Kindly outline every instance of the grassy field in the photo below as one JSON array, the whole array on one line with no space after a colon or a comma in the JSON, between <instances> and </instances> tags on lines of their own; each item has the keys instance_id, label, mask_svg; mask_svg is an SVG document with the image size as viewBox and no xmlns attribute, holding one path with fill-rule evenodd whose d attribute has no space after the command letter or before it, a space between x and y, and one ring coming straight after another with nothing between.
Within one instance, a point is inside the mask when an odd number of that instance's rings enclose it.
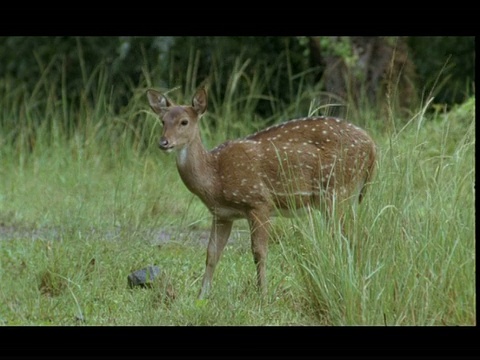
<instances>
[{"instance_id":1,"label":"grassy field","mask_svg":"<svg viewBox=\"0 0 480 360\"><path fill-rule=\"evenodd\" d=\"M161 153L156 145L161 130L146 101L145 88L139 88L131 102L118 116L109 107L108 85L102 83L99 73L94 107L82 102L73 106L66 95L56 99L53 90L64 85L40 80L38 89L26 90L6 81L0 83L0 289L0 325L15 325L476 325L474 180L475 116L475 98L449 111L434 111L427 101L404 120L375 111L346 111L357 116L348 119L368 129L378 144L378 171L353 224L345 236L330 228L318 212L289 219L275 218L267 266L269 289L266 299L258 296L255 285L255 273L246 221L238 221L216 271L211 296L207 301L195 301L204 267L210 215L203 205L185 188L176 171L174 158ZM207 147L212 147L227 139L246 135L262 127L268 122L251 115L256 101L263 97L259 80L239 76L240 67L226 90L228 102L220 105L212 92L213 111L208 114L202 130ZM152 264L159 266L164 274L151 289L128 289L127 282L128 273ZM301 89L291 108L279 109L276 123L307 111L298 99L316 96L312 89ZM236 82L243 80L250 84L249 94L236 94ZM77 121L73 129L67 124Z\"/></svg>"}]
</instances>

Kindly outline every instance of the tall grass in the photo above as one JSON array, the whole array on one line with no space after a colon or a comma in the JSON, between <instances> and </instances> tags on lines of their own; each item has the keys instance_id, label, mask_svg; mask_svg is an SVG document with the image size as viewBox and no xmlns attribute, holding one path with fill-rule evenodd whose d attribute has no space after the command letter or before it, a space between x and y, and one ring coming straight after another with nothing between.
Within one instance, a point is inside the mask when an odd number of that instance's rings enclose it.
<instances>
[{"instance_id":1,"label":"tall grass","mask_svg":"<svg viewBox=\"0 0 480 360\"><path fill-rule=\"evenodd\" d=\"M323 324L340 325L475 325L475 298L474 145L475 118L473 102L469 102L448 114L438 114L428 121L422 111L400 132L379 140L379 154L377 174L363 204L359 207L352 229L345 235L338 232L331 236L323 219L318 214L283 222L277 227L285 257L298 277L305 308ZM296 236L289 237L284 234L293 232Z\"/></svg>"},{"instance_id":2,"label":"tall grass","mask_svg":"<svg viewBox=\"0 0 480 360\"><path fill-rule=\"evenodd\" d=\"M146 68L144 82L133 89L134 97L120 113L114 112L115 88L107 82L108 69L101 65L91 74L83 73L84 93L74 102L68 96L68 78L52 78L48 72L55 66L65 66L62 59L53 59L49 64L41 64L44 74L32 90L7 77L0 81L0 311L0 324L82 324L241 325L250 324L390 325L475 324L474 189L474 98L450 113L425 114L422 107L407 123L399 121L391 128L378 124L376 110L349 109L349 114L361 114L361 119L349 119L367 128L374 136L379 147L378 172L347 234L333 231L320 214L275 220L268 261L269 295L264 301L255 292L255 269L249 247L249 237L246 222L239 222L219 264L210 301L205 304L194 303L205 261L204 246L211 218L207 210L181 183L172 157L160 153L156 145L161 129L145 98L145 89L154 86ZM254 68L253 60L239 58L231 74L214 73L212 79L229 76L226 89L210 82L210 110L202 120L201 132L209 149L226 140L247 135L270 124L312 112L328 113L330 109L314 101L321 93L301 80L307 74L292 74L289 89L293 97L291 106L281 106L267 85L275 82L273 69ZM149 264L159 264L173 287L174 297L163 285L150 290L128 290L125 283L128 273ZM198 82L194 52L183 91L168 93L176 103L188 103ZM267 101L276 114L267 120L254 112L259 101Z\"/></svg>"}]
</instances>

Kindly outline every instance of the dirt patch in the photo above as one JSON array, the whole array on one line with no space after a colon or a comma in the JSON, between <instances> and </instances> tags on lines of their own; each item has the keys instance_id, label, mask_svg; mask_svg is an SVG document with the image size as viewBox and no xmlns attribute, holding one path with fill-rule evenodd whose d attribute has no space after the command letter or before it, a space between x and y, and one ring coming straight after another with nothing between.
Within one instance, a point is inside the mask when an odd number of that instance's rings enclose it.
<instances>
[{"instance_id":1,"label":"dirt patch","mask_svg":"<svg viewBox=\"0 0 480 360\"><path fill-rule=\"evenodd\" d=\"M0 225L0 240L30 239L33 240L59 240L59 231L55 229L43 228L26 228L10 225Z\"/></svg>"},{"instance_id":2,"label":"dirt patch","mask_svg":"<svg viewBox=\"0 0 480 360\"><path fill-rule=\"evenodd\" d=\"M208 245L210 230L164 228L135 230L118 227L111 230L88 229L84 235L108 241L113 241L125 238L134 237L144 241L148 241L154 245L159 245L171 242L178 242L195 244L200 245ZM64 230L56 228L30 228L12 225L8 225L0 224L0 240L10 241L24 239L49 241L62 239L64 236L68 236L73 230ZM233 230L228 243L233 243L249 237L245 230Z\"/></svg>"}]
</instances>

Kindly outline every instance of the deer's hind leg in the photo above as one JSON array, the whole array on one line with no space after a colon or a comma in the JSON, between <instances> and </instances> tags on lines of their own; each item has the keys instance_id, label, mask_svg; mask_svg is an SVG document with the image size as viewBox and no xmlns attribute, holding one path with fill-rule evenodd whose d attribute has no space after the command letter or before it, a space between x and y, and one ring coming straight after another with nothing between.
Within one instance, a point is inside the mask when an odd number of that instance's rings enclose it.
<instances>
[{"instance_id":1,"label":"deer's hind leg","mask_svg":"<svg viewBox=\"0 0 480 360\"><path fill-rule=\"evenodd\" d=\"M341 232L344 233L345 213L346 208L345 205L346 202L344 196L340 193L331 188L327 191L325 190L314 196L311 203L314 208L319 210L324 217L326 226L328 227L332 236L333 236L338 228L338 225L340 225Z\"/></svg>"},{"instance_id":2,"label":"deer's hind leg","mask_svg":"<svg viewBox=\"0 0 480 360\"><path fill-rule=\"evenodd\" d=\"M248 218L251 234L251 243L252 251L257 272L257 285L262 294L265 295L267 291L266 268L270 222L269 209L262 209L260 210L254 210L250 211Z\"/></svg>"}]
</instances>

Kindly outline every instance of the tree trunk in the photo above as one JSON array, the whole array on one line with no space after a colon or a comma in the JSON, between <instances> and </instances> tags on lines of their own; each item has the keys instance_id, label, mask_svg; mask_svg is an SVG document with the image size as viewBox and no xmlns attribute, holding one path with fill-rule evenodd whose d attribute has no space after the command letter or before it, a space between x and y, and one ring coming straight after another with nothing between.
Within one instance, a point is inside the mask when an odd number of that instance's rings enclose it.
<instances>
[{"instance_id":1,"label":"tree trunk","mask_svg":"<svg viewBox=\"0 0 480 360\"><path fill-rule=\"evenodd\" d=\"M373 106L379 106L383 109L406 111L412 110L418 98L414 85L415 69L412 61L408 56L408 48L406 44L406 38L372 37L309 37L310 61L321 69L321 78L331 103L340 101L346 104L351 104Z\"/></svg>"}]
</instances>

